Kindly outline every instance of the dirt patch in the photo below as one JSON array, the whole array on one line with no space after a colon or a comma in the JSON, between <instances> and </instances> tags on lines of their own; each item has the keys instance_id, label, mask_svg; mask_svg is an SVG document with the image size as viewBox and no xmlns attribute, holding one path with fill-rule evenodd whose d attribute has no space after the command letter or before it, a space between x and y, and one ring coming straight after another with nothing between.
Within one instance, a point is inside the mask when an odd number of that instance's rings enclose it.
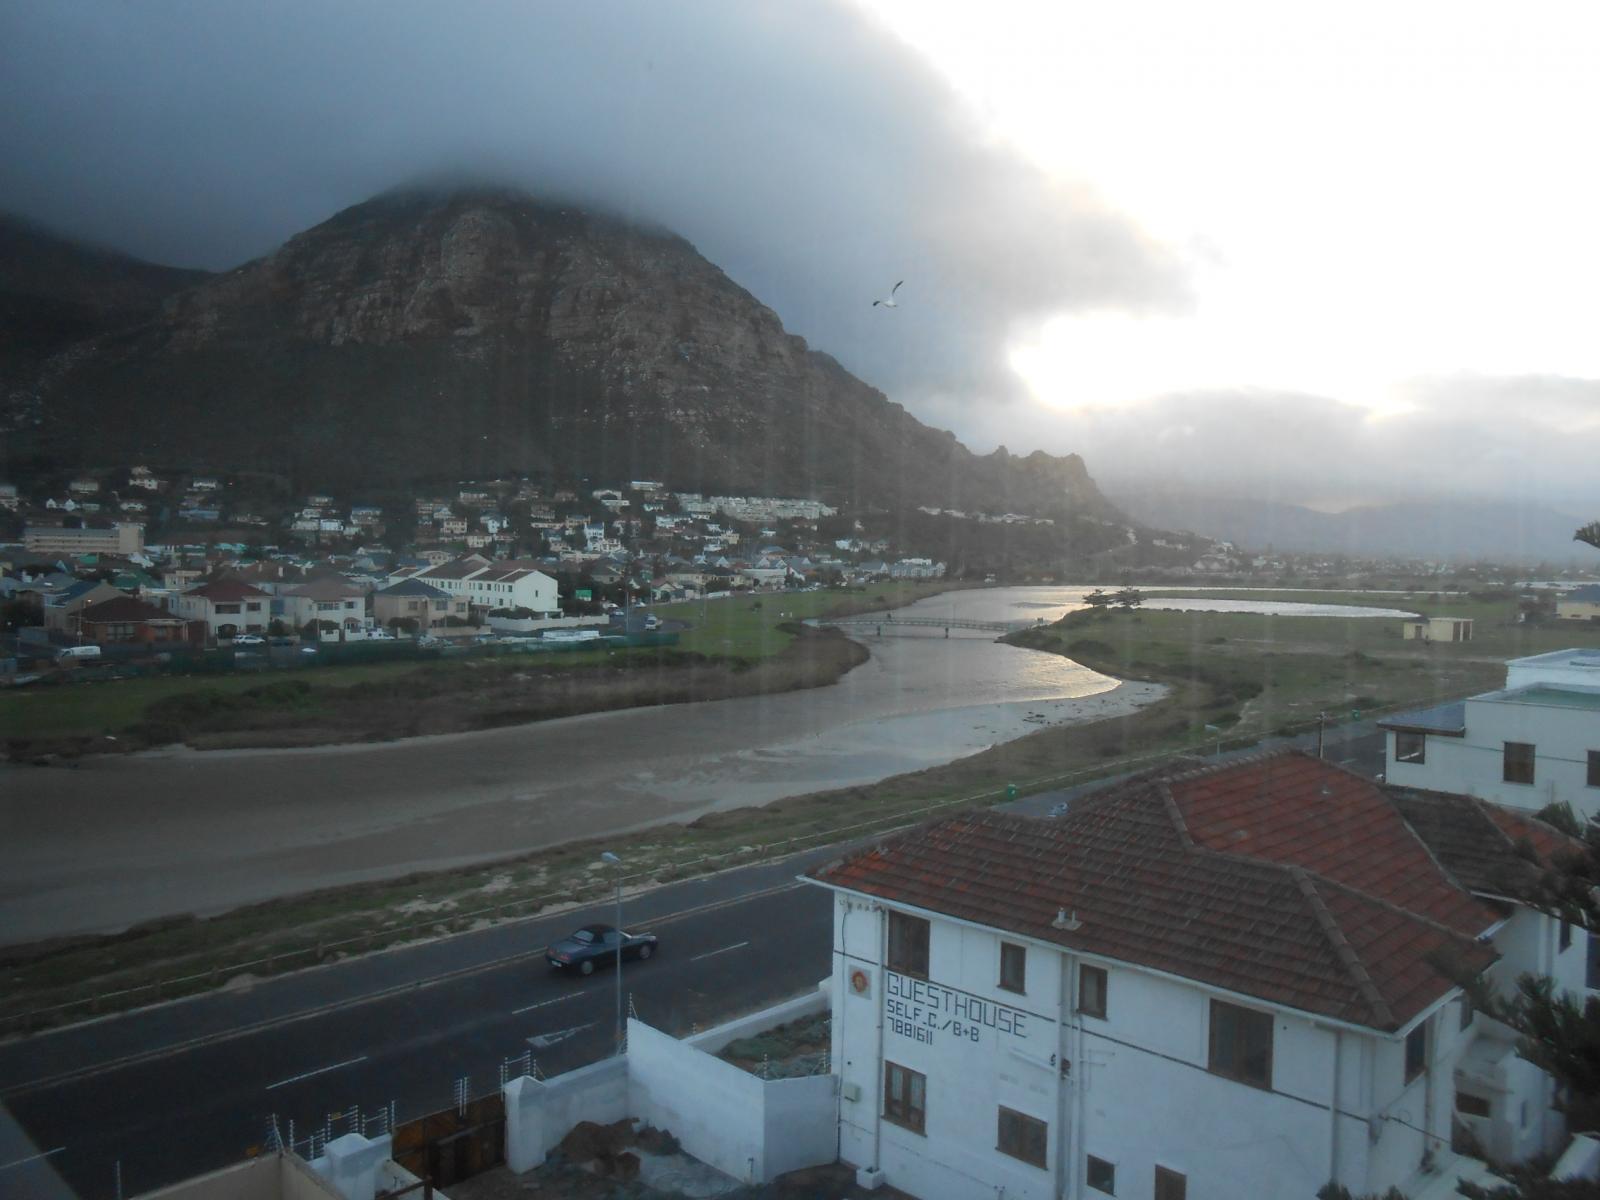
<instances>
[{"instance_id":1,"label":"dirt patch","mask_svg":"<svg viewBox=\"0 0 1600 1200\"><path fill-rule=\"evenodd\" d=\"M452 1200L682 1200L684 1192L663 1190L638 1181L628 1182L602 1177L568 1164L552 1164L518 1176L503 1166L449 1188ZM792 1171L767 1185L735 1186L721 1194L725 1200L912 1200L907 1194L888 1186L869 1192L854 1185L855 1169L838 1163Z\"/></svg>"},{"instance_id":2,"label":"dirt patch","mask_svg":"<svg viewBox=\"0 0 1600 1200\"><path fill-rule=\"evenodd\" d=\"M737 1039L723 1048L718 1057L751 1073L767 1079L788 1078L824 1073L828 1069L831 1052L831 1018L824 1013L787 1023L751 1037Z\"/></svg>"}]
</instances>

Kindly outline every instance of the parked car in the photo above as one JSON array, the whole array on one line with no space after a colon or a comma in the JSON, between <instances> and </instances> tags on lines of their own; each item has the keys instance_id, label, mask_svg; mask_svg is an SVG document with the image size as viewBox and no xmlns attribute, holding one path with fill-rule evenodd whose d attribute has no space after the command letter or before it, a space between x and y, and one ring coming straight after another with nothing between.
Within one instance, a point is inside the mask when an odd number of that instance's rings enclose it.
<instances>
[{"instance_id":1,"label":"parked car","mask_svg":"<svg viewBox=\"0 0 1600 1200\"><path fill-rule=\"evenodd\" d=\"M320 652L318 646L302 646L299 652L301 655L314 656Z\"/></svg>"},{"instance_id":2,"label":"parked car","mask_svg":"<svg viewBox=\"0 0 1600 1200\"><path fill-rule=\"evenodd\" d=\"M367 634L368 640L395 640L394 635L386 630L378 629L372 629Z\"/></svg>"},{"instance_id":3,"label":"parked car","mask_svg":"<svg viewBox=\"0 0 1600 1200\"><path fill-rule=\"evenodd\" d=\"M256 634L247 633L236 635L232 640L234 647L245 646L260 646L265 644L265 639L261 636Z\"/></svg>"},{"instance_id":4,"label":"parked car","mask_svg":"<svg viewBox=\"0 0 1600 1200\"><path fill-rule=\"evenodd\" d=\"M616 957L619 939L623 958L645 960L653 956L659 948L659 938L651 933L633 934L605 924L591 924L580 928L567 937L549 945L546 950L547 963L554 969L575 971L584 976L592 974L596 967L611 965Z\"/></svg>"}]
</instances>

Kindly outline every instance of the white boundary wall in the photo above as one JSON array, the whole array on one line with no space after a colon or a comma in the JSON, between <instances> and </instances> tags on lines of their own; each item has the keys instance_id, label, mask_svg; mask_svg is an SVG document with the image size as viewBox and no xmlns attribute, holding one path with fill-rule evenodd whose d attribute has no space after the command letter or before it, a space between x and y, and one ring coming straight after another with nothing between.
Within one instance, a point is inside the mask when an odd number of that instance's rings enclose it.
<instances>
[{"instance_id":1,"label":"white boundary wall","mask_svg":"<svg viewBox=\"0 0 1600 1200\"><path fill-rule=\"evenodd\" d=\"M536 1080L526 1076L509 1081L504 1090L506 1113L506 1159L511 1170L519 1174L543 1164L547 1156L576 1124L585 1120L608 1125L629 1116L629 1060L619 1057L604 1060L548 1080Z\"/></svg>"},{"instance_id":2,"label":"white boundary wall","mask_svg":"<svg viewBox=\"0 0 1600 1200\"><path fill-rule=\"evenodd\" d=\"M627 1056L606 1060L550 1080L516 1079L506 1085L507 1162L518 1174L541 1164L571 1128L583 1120L606 1124L630 1117L673 1133L688 1154L739 1180L765 1183L788 1171L836 1161L838 1144L837 1078L831 1074L766 1081L714 1056L716 1052L735 1039L829 1009L829 995L819 990L681 1041L636 1020L629 1020Z\"/></svg>"}]
</instances>

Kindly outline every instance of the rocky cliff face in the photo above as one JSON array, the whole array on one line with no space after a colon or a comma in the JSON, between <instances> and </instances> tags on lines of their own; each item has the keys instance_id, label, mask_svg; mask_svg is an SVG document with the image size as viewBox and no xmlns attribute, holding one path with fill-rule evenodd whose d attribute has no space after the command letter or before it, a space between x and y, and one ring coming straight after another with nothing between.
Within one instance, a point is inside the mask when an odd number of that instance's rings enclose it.
<instances>
[{"instance_id":1,"label":"rocky cliff face","mask_svg":"<svg viewBox=\"0 0 1600 1200\"><path fill-rule=\"evenodd\" d=\"M96 464L151 460L222 470L261 469L288 475L297 487L386 487L529 470L600 480L655 478L684 489L807 495L847 504L1114 515L1077 457L973 455L947 433L929 428L783 328L775 315L677 237L508 191L392 194L355 207L292 239L273 255L167 295L158 312L134 311L121 326L53 350L42 369L7 380L12 442L65 463Z\"/></svg>"}]
</instances>

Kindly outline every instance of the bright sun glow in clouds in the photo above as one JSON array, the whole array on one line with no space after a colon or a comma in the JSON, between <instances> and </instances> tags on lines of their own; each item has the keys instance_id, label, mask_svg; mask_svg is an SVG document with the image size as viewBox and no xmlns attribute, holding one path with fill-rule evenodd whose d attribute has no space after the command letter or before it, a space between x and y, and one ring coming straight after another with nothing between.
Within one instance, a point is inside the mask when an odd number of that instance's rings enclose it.
<instances>
[{"instance_id":1,"label":"bright sun glow in clouds","mask_svg":"<svg viewBox=\"0 0 1600 1200\"><path fill-rule=\"evenodd\" d=\"M1009 360L1039 400L1054 409L1116 403L1171 391L1254 388L1317 394L1387 412L1403 409L1402 380L1451 373L1600 377L1593 282L1600 277L1600 161L1588 144L1600 100L1600 6L1588 4L1153 4L962 3L958 0L861 0L864 6L933 62L974 110L987 134L1009 142L1051 175L1091 187L1181 256L1191 269L1196 305L1188 315L1155 317L1109 312L1063 313L1018 336Z\"/></svg>"}]
</instances>

